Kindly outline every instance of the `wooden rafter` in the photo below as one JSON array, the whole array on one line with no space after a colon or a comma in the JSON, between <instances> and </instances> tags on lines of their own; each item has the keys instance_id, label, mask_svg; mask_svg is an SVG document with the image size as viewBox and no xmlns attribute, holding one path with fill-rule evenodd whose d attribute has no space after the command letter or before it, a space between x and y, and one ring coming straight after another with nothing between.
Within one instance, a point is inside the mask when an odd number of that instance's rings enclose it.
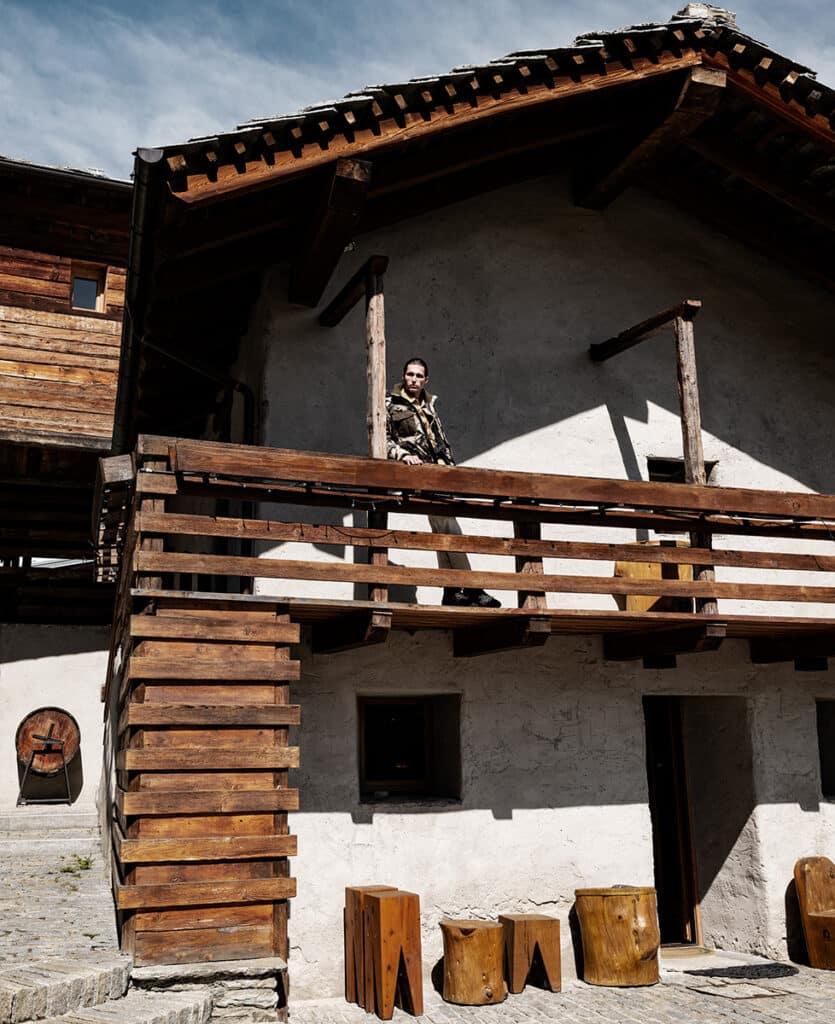
<instances>
[{"instance_id":1,"label":"wooden rafter","mask_svg":"<svg viewBox=\"0 0 835 1024\"><path fill-rule=\"evenodd\" d=\"M551 634L551 619L546 615L533 615L499 622L492 621L483 625L463 627L455 630L453 636L453 651L455 657L469 657L512 649L543 646Z\"/></svg>"},{"instance_id":2,"label":"wooden rafter","mask_svg":"<svg viewBox=\"0 0 835 1024\"><path fill-rule=\"evenodd\" d=\"M327 654L385 642L388 638L391 627L392 614L390 610L376 609L320 622L315 625L313 630L312 649L315 654Z\"/></svg>"},{"instance_id":3,"label":"wooden rafter","mask_svg":"<svg viewBox=\"0 0 835 1024\"><path fill-rule=\"evenodd\" d=\"M323 198L314 214L306 235L292 268L288 296L290 302L313 307L317 304L346 246L352 239L357 229L367 193L371 174L371 164L366 161L351 159L338 159Z\"/></svg>"},{"instance_id":4,"label":"wooden rafter","mask_svg":"<svg viewBox=\"0 0 835 1024\"><path fill-rule=\"evenodd\" d=\"M722 622L693 625L692 627L684 626L672 629L643 632L605 634L603 638L604 659L616 661L675 656L679 654L715 651L720 647L727 634L727 626Z\"/></svg>"},{"instance_id":5,"label":"wooden rafter","mask_svg":"<svg viewBox=\"0 0 835 1024\"><path fill-rule=\"evenodd\" d=\"M579 183L575 193L576 202L582 206L594 209L604 209L656 159L660 151L690 135L703 125L717 110L726 85L726 74L722 71L696 66L689 70L674 108L653 127L630 144L613 159L606 163L603 170Z\"/></svg>"}]
</instances>

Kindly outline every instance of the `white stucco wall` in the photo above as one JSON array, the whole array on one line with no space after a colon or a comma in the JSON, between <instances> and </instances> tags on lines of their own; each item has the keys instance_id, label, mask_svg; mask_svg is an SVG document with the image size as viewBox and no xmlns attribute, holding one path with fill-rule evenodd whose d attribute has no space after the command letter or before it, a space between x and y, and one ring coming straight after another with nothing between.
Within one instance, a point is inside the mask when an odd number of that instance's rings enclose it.
<instances>
[{"instance_id":1,"label":"white stucco wall","mask_svg":"<svg viewBox=\"0 0 835 1024\"><path fill-rule=\"evenodd\" d=\"M719 793L725 768L727 798L701 803L701 842L708 842L712 813L732 812L738 825L722 832L721 868L703 882L702 920L708 942L786 956L786 889L796 857L835 850L835 807L820 800L814 697L835 697L831 676L795 674L792 665L753 666L744 643L728 642L715 654L681 657L675 672L649 672L638 664L604 663L599 638L551 638L543 648L465 661L453 660L447 634L396 634L383 646L322 658L305 654L299 696L303 708L301 790L303 812L292 817L301 847L293 866L300 884L291 919L293 995L337 993L342 985L342 889L346 884L390 883L422 894L425 968L441 955L437 919L543 907L563 919L564 967L572 969L566 916L576 886L653 880L641 698L646 692L745 699L746 761L719 729L699 750L698 737L712 718L708 704L694 704L689 758L717 758L728 765L703 766L700 785ZM601 215L572 206L565 180L556 177L508 188L361 237L334 277L326 301L371 253L387 253L386 326L390 385L408 356L425 357L458 462L487 467L636 479L647 478L646 457L682 454L671 337L659 337L598 367L589 362L587 348L687 296L704 301L696 326L706 459L719 462L711 482L719 485L833 492L835 488L832 330L834 298L653 197L632 190ZM263 442L274 447L365 454L364 322L358 309L332 331L317 326L316 312L287 305L285 275L278 269L266 277L242 364L255 381L252 353L265 352ZM463 799L459 805L369 806L358 802L356 696L438 691L462 694ZM261 580L259 593L351 598L351 585ZM286 544L265 554L326 560L352 556L350 552ZM612 563L576 563L546 561L545 572L612 574ZM548 595L551 606L615 607L607 596ZM834 615L833 606L774 606L771 612ZM429 553L396 552L399 564L433 565ZM720 612L764 613L763 605L720 602ZM465 531L509 533L509 525L461 522ZM512 568L510 559L473 557L476 569ZM828 582L812 574L771 575L770 582ZM424 520L391 516L390 525L426 529ZM583 537L581 529L551 527L545 537ZM794 543L792 550L833 552L833 544ZM631 540L635 534L612 529L595 540ZM745 764L745 791L750 813L734 787ZM418 587L417 600L438 602L440 592ZM344 521L317 509L313 521ZM735 579L739 572L719 569L717 579Z\"/></svg>"},{"instance_id":2,"label":"white stucco wall","mask_svg":"<svg viewBox=\"0 0 835 1024\"><path fill-rule=\"evenodd\" d=\"M293 863L299 890L291 918L291 972L295 997L340 993L342 982L342 910L344 885L387 883L421 895L425 972L442 955L438 921L443 917L492 917L505 911L553 913L562 919L563 973L574 971L568 918L575 887L618 884L653 884L653 857L647 790L642 695L683 694L688 757L693 782L695 847L701 864L701 912L706 941L724 948L787 957L785 896L796 858L835 850L835 806L821 801L814 698L835 698L835 682L825 673L796 674L791 666L753 666L743 642L729 642L715 654L680 656L677 671L645 671L639 663L604 663L599 638L552 637L543 648L472 659L454 659L448 633L394 634L387 644L326 657L303 654L301 768L296 774L303 811L291 816L291 830L299 835L299 854ZM358 774L357 696L461 693L462 798L461 802L361 803ZM729 716L716 705L723 695L738 698ZM741 731L735 718L743 701L748 712ZM749 750L735 748L741 734L749 736ZM707 864L722 867L707 875Z\"/></svg>"},{"instance_id":3,"label":"white stucco wall","mask_svg":"<svg viewBox=\"0 0 835 1024\"><path fill-rule=\"evenodd\" d=\"M109 627L7 624L0 624L0 771L0 814L12 814L15 810L19 780L14 740L17 727L26 715L41 706L55 706L67 711L75 717L81 733L81 766L83 773L83 787L71 807L61 807L61 813L82 813L95 811L102 759L102 708L100 690L106 675Z\"/></svg>"}]
</instances>

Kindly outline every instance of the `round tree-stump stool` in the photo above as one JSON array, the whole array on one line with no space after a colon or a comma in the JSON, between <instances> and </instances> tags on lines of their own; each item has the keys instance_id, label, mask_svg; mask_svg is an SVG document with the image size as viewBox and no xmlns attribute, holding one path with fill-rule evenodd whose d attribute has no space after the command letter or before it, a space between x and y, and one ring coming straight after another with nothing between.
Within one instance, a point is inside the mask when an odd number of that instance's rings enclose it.
<instances>
[{"instance_id":1,"label":"round tree-stump stool","mask_svg":"<svg viewBox=\"0 0 835 1024\"><path fill-rule=\"evenodd\" d=\"M502 925L497 922L474 920L441 920L440 925L443 937L444 955L444 974L443 999L448 1002L461 1005L489 1005L503 1002L508 994L504 978L504 934Z\"/></svg>"},{"instance_id":2,"label":"round tree-stump stool","mask_svg":"<svg viewBox=\"0 0 835 1024\"><path fill-rule=\"evenodd\" d=\"M655 889L651 887L624 887L575 890L576 910L581 932L584 964L583 980L589 984L620 987L653 985L659 981L658 953L660 942Z\"/></svg>"},{"instance_id":3,"label":"round tree-stump stool","mask_svg":"<svg viewBox=\"0 0 835 1024\"><path fill-rule=\"evenodd\" d=\"M18 759L25 768L31 762L28 772L42 776L54 776L63 771L66 763L67 767L77 754L80 746L80 731L76 720L66 711L52 707L44 707L31 712L19 725L16 733L15 742Z\"/></svg>"}]
</instances>

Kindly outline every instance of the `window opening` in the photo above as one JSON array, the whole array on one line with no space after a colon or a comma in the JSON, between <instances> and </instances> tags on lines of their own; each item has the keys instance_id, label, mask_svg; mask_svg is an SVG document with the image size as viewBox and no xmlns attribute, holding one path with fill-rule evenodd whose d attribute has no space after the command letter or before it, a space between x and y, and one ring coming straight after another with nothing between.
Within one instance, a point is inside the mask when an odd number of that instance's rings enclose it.
<instances>
[{"instance_id":1,"label":"window opening","mask_svg":"<svg viewBox=\"0 0 835 1024\"><path fill-rule=\"evenodd\" d=\"M73 309L100 312L104 312L104 300L106 268L83 264L77 264L73 266L71 304Z\"/></svg>"},{"instance_id":2,"label":"window opening","mask_svg":"<svg viewBox=\"0 0 835 1024\"><path fill-rule=\"evenodd\" d=\"M460 742L460 696L444 694L403 698L358 697L360 784L361 800L374 801L406 797L460 799L461 787Z\"/></svg>"},{"instance_id":3,"label":"window opening","mask_svg":"<svg viewBox=\"0 0 835 1024\"><path fill-rule=\"evenodd\" d=\"M817 705L817 728L822 794L826 799L835 800L835 700L818 700Z\"/></svg>"},{"instance_id":4,"label":"window opening","mask_svg":"<svg viewBox=\"0 0 835 1024\"><path fill-rule=\"evenodd\" d=\"M647 457L648 479L653 482L674 483L685 483L685 468L683 458L653 457ZM709 482L712 473L718 462L705 460L704 464L706 480Z\"/></svg>"}]
</instances>

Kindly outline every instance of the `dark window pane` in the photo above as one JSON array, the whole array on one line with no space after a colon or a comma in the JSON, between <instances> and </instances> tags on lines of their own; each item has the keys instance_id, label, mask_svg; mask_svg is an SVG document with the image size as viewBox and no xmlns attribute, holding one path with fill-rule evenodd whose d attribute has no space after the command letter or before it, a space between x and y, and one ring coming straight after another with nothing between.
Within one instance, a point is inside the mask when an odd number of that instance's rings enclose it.
<instances>
[{"instance_id":1,"label":"dark window pane","mask_svg":"<svg viewBox=\"0 0 835 1024\"><path fill-rule=\"evenodd\" d=\"M99 287L99 280L82 277L73 277L72 300L72 306L76 308L92 310L96 310Z\"/></svg>"},{"instance_id":2,"label":"dark window pane","mask_svg":"<svg viewBox=\"0 0 835 1024\"><path fill-rule=\"evenodd\" d=\"M368 781L423 782L426 773L425 750L425 710L422 704L371 704L365 706L366 772Z\"/></svg>"}]
</instances>

